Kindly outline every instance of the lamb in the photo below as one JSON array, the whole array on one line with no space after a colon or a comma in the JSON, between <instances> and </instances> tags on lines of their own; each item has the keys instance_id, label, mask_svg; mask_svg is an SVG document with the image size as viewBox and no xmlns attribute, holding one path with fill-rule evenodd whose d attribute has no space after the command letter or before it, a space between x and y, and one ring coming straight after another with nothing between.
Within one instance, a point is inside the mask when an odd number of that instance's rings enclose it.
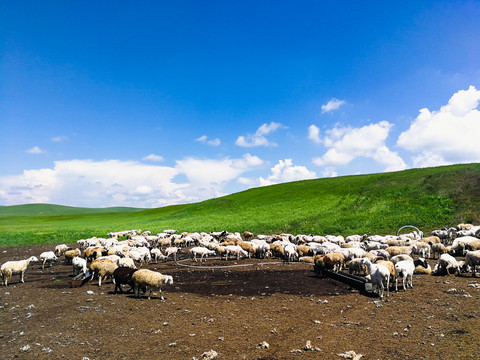
<instances>
[{"instance_id":1,"label":"lamb","mask_svg":"<svg viewBox=\"0 0 480 360\"><path fill-rule=\"evenodd\" d=\"M145 294L149 289L150 291L148 298L149 299L154 288L158 288L158 289L161 294L161 288L163 284L173 284L173 277L169 275L164 275L158 272L146 269L141 269L132 274L132 280L134 287L136 297L140 297L140 290L142 287L146 287ZM161 295L161 299L164 300L163 295Z\"/></svg>"},{"instance_id":2,"label":"lamb","mask_svg":"<svg viewBox=\"0 0 480 360\"><path fill-rule=\"evenodd\" d=\"M431 248L429 244L420 240L412 245L412 254L418 254L420 257L425 258L427 257L430 258L431 252Z\"/></svg>"},{"instance_id":3,"label":"lamb","mask_svg":"<svg viewBox=\"0 0 480 360\"><path fill-rule=\"evenodd\" d=\"M54 262L58 260L57 256L55 255L54 251L45 251L47 252L42 252L40 255L40 259L43 263L42 264L42 269L44 269L46 263L48 263L50 266L51 267L53 263Z\"/></svg>"},{"instance_id":4,"label":"lamb","mask_svg":"<svg viewBox=\"0 0 480 360\"><path fill-rule=\"evenodd\" d=\"M201 255L200 262L204 259L205 256L211 255L215 255L215 251L211 250L207 249L209 248L201 247L202 246L198 247L192 247L194 248L190 249L190 252L194 261L197 261L197 255Z\"/></svg>"},{"instance_id":5,"label":"lamb","mask_svg":"<svg viewBox=\"0 0 480 360\"><path fill-rule=\"evenodd\" d=\"M284 250L286 261L289 262L293 261L299 258L299 255L295 249L294 245L293 244L285 246Z\"/></svg>"},{"instance_id":6,"label":"lamb","mask_svg":"<svg viewBox=\"0 0 480 360\"><path fill-rule=\"evenodd\" d=\"M480 264L480 250L475 250L477 251L467 251L465 258L464 269L468 269L470 266L472 269L472 277L476 277L476 266Z\"/></svg>"},{"instance_id":7,"label":"lamb","mask_svg":"<svg viewBox=\"0 0 480 360\"><path fill-rule=\"evenodd\" d=\"M91 262L89 266L90 271L92 272L92 276L90 281L92 281L95 275L98 275L99 281L97 286L101 286L102 280L105 281L108 277L112 278L114 271L118 266L108 259L96 259ZM114 283L114 278L113 281Z\"/></svg>"},{"instance_id":8,"label":"lamb","mask_svg":"<svg viewBox=\"0 0 480 360\"><path fill-rule=\"evenodd\" d=\"M415 266L413 261L408 260L403 260L395 263L395 291L398 292L398 277L402 277L403 290L406 291L406 285L413 288L413 274L415 270Z\"/></svg>"},{"instance_id":9,"label":"lamb","mask_svg":"<svg viewBox=\"0 0 480 360\"><path fill-rule=\"evenodd\" d=\"M378 289L378 292L381 299L383 299L384 295L384 289L386 285L387 291L387 297L389 297L389 292L390 272L387 267L383 266L384 265L373 264L370 260L366 258L361 258L361 262L366 265L368 273L370 274L372 285L373 290Z\"/></svg>"},{"instance_id":10,"label":"lamb","mask_svg":"<svg viewBox=\"0 0 480 360\"><path fill-rule=\"evenodd\" d=\"M113 274L115 286L114 291L115 295L117 292L117 288L122 294L123 292L122 285L127 284L125 285L130 285L130 290L129 288L128 293L134 289L134 284L132 278L133 274L139 270L129 267L124 267L120 266L114 270Z\"/></svg>"},{"instance_id":11,"label":"lamb","mask_svg":"<svg viewBox=\"0 0 480 360\"><path fill-rule=\"evenodd\" d=\"M72 259L73 275L75 276L83 272L83 274L87 274L87 262L85 259L78 256Z\"/></svg>"},{"instance_id":12,"label":"lamb","mask_svg":"<svg viewBox=\"0 0 480 360\"><path fill-rule=\"evenodd\" d=\"M90 248L86 248L83 252L83 256L81 256L88 260L86 261L91 261L103 255L108 253L105 248L99 247L88 247Z\"/></svg>"},{"instance_id":13,"label":"lamb","mask_svg":"<svg viewBox=\"0 0 480 360\"><path fill-rule=\"evenodd\" d=\"M438 274L442 274L446 272L447 274L451 275L450 270L453 269L460 274L461 270L460 265L454 257L449 254L442 254L439 259L433 270L433 273Z\"/></svg>"},{"instance_id":14,"label":"lamb","mask_svg":"<svg viewBox=\"0 0 480 360\"><path fill-rule=\"evenodd\" d=\"M156 248L152 249L150 251L152 259L154 260L156 264L158 264L158 260L160 259L164 260L166 258L165 255L163 255L160 249Z\"/></svg>"},{"instance_id":15,"label":"lamb","mask_svg":"<svg viewBox=\"0 0 480 360\"><path fill-rule=\"evenodd\" d=\"M38 260L34 255L29 258L24 260L12 261L8 261L3 264L0 268L0 272L2 277L2 284L7 287L8 281L13 275L19 274L20 276L19 282L24 283L24 274L28 266L32 262L38 262Z\"/></svg>"}]
</instances>

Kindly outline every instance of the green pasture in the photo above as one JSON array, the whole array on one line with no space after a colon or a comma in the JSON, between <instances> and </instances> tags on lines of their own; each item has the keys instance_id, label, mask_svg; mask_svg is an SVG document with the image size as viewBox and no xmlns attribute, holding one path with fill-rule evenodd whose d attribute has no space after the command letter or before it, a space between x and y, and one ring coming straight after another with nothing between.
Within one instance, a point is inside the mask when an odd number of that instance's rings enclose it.
<instances>
[{"instance_id":1,"label":"green pasture","mask_svg":"<svg viewBox=\"0 0 480 360\"><path fill-rule=\"evenodd\" d=\"M427 233L433 229L465 222L480 223L480 163L420 169L414 169L398 172L328 178L294 182L257 188L223 197L192 204L170 206L156 209L129 209L111 211L80 208L76 211L65 214L50 204L52 214L44 209L41 217L35 207L40 205L24 205L18 212L6 207L0 208L0 246L40 244L72 243L79 239L93 236L105 237L108 232L131 229L149 230L156 233L168 228L191 232L228 230L233 232L246 230L259 234L285 233L300 234L381 234L394 233L403 225L414 225Z\"/></svg>"}]
</instances>

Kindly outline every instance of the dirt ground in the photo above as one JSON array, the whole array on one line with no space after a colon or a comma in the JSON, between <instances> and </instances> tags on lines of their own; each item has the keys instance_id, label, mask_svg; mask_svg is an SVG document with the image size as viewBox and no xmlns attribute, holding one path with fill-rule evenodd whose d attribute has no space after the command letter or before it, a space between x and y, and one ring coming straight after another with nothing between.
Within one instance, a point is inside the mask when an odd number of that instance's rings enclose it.
<instances>
[{"instance_id":1,"label":"dirt ground","mask_svg":"<svg viewBox=\"0 0 480 360\"><path fill-rule=\"evenodd\" d=\"M43 271L39 263L31 265L25 275L25 284L20 284L16 275L7 287L0 287L0 359L183 359L201 358L203 353L214 349L219 359L342 359L337 355L349 351L364 355L361 359L478 359L480 350L480 280L466 276L458 277L414 276L414 289L391 294L387 301L360 292L334 280L317 278L309 265L280 263L276 260L229 260L228 265L253 263L253 266L209 269L181 267L171 261L146 267L174 276L174 284L165 287L162 301L157 291L150 300L145 297L138 299L129 294L113 294L114 285L109 281L100 287L95 281L76 288L71 288L72 268L60 263ZM53 250L51 245L23 248L0 248L0 263L39 255L42 251ZM208 260L207 265L225 265L226 261ZM258 346L264 342L268 343L268 348ZM308 340L312 350L305 349ZM183 264L201 265L187 261ZM430 260L432 268L436 261Z\"/></svg>"}]
</instances>

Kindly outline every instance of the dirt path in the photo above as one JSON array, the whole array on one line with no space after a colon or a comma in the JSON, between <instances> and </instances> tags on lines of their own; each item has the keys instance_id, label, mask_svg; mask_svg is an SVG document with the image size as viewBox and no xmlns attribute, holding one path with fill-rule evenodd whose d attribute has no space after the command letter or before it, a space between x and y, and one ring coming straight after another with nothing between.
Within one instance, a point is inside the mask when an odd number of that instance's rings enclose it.
<instances>
[{"instance_id":1,"label":"dirt path","mask_svg":"<svg viewBox=\"0 0 480 360\"><path fill-rule=\"evenodd\" d=\"M387 301L363 295L343 284L330 279L318 279L307 264L271 264L219 269L196 269L177 266L173 261L147 267L174 276L174 284L164 288L165 300L161 300L158 293L151 299L137 299L129 294L113 294L114 286L110 281L100 287L93 282L78 288L70 288L71 267L59 264L44 270L37 263L27 270L24 284L18 284L18 275L13 278L9 287L0 287L0 359L133 359L190 359L212 349L218 353L218 359L341 359L337 354L352 350L363 355L363 359L478 359L480 348L480 297L479 280L466 277L413 276L415 288L406 292L392 293ZM22 259L51 249L50 245L25 248L0 248L0 263L13 259ZM312 344L312 350L304 350L307 340ZM264 341L270 345L268 349L257 346ZM225 264L225 261L208 261L213 264Z\"/></svg>"}]
</instances>

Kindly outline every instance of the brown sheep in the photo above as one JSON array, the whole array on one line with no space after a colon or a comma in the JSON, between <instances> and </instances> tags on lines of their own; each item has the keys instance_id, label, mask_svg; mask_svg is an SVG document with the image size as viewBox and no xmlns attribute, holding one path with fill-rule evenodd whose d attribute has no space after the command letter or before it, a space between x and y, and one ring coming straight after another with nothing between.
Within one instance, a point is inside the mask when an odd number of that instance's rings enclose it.
<instances>
[{"instance_id":1,"label":"brown sheep","mask_svg":"<svg viewBox=\"0 0 480 360\"><path fill-rule=\"evenodd\" d=\"M93 248L88 248L83 251L83 256L81 256L87 260L87 261L91 261L96 259L101 256L108 253L103 247L91 247Z\"/></svg>"},{"instance_id":2,"label":"brown sheep","mask_svg":"<svg viewBox=\"0 0 480 360\"><path fill-rule=\"evenodd\" d=\"M430 243L439 244L442 242L438 236L428 236L430 237L425 237L421 239L421 241L431 245Z\"/></svg>"},{"instance_id":3,"label":"brown sheep","mask_svg":"<svg viewBox=\"0 0 480 360\"><path fill-rule=\"evenodd\" d=\"M341 271L345 264L345 257L343 254L339 253L328 253L330 254L326 254L324 259L325 267L328 269L332 269L336 272Z\"/></svg>"},{"instance_id":4,"label":"brown sheep","mask_svg":"<svg viewBox=\"0 0 480 360\"><path fill-rule=\"evenodd\" d=\"M300 257L312 255L312 252L309 246L305 245L298 245L297 247L297 251Z\"/></svg>"},{"instance_id":5,"label":"brown sheep","mask_svg":"<svg viewBox=\"0 0 480 360\"><path fill-rule=\"evenodd\" d=\"M95 275L98 275L99 281L98 285L101 286L102 278L104 282L107 278L107 277L112 278L114 283L115 283L113 276L115 270L118 266L109 259L97 259L92 261L89 265L89 269L92 273L90 281L92 281Z\"/></svg>"},{"instance_id":6,"label":"brown sheep","mask_svg":"<svg viewBox=\"0 0 480 360\"><path fill-rule=\"evenodd\" d=\"M410 255L412 252L412 247L410 246L391 246L386 249L390 256L391 257L402 254Z\"/></svg>"},{"instance_id":7,"label":"brown sheep","mask_svg":"<svg viewBox=\"0 0 480 360\"><path fill-rule=\"evenodd\" d=\"M64 253L65 259L65 264L71 264L71 263L73 259L74 258L81 255L81 253L80 249L76 248L76 249L69 250Z\"/></svg>"}]
</instances>

